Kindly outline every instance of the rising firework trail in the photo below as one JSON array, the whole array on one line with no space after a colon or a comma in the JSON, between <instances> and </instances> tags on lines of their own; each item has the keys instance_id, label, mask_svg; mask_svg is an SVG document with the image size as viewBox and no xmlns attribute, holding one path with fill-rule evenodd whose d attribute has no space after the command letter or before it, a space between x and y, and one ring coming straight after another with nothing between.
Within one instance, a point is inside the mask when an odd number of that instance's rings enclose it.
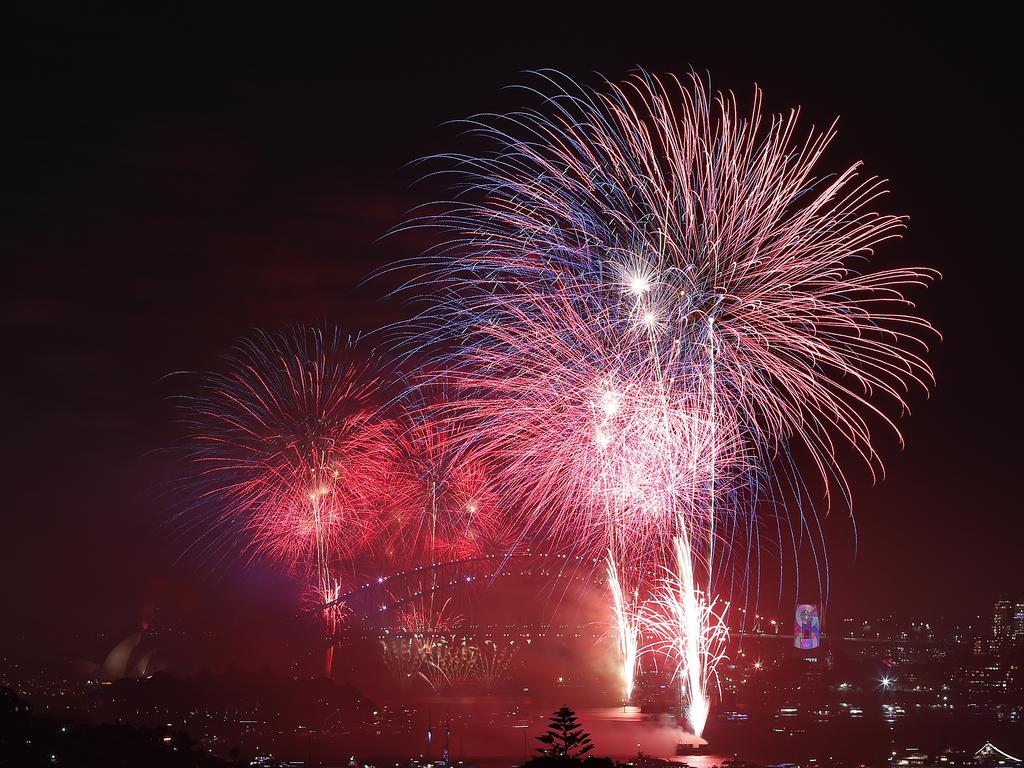
<instances>
[{"instance_id":1,"label":"rising firework trail","mask_svg":"<svg viewBox=\"0 0 1024 768\"><path fill-rule=\"evenodd\" d=\"M613 622L619 647L624 704L631 700L634 686L639 647L641 636L641 628L639 624L638 598L635 592L629 599L624 595L615 560L610 550L607 560L607 573L609 588L612 595Z\"/></svg>"},{"instance_id":2,"label":"rising firework trail","mask_svg":"<svg viewBox=\"0 0 1024 768\"><path fill-rule=\"evenodd\" d=\"M649 574L651 564L672 570L675 586L644 585L658 626L670 631L689 728L697 734L706 720L722 622L715 594L755 588L748 575L759 570L757 543L765 533L812 542L822 592L826 573L814 508L837 493L852 504L840 456L850 448L876 473L882 468L871 434L881 424L898 434L894 416L907 410L905 394L911 385L929 386L933 375L923 355L933 328L916 314L906 293L935 277L927 268L871 269L875 247L900 235L904 219L875 210L886 189L882 179L859 177L859 164L828 175L817 171L836 129L798 131L798 110L767 117L757 88L749 112L731 95L712 96L699 77L659 79L643 71L623 84L588 91L555 73L544 72L540 108L467 121L483 150L439 158L457 183L455 200L410 225L439 228L449 235L438 249L414 261L410 286L434 297L432 307L403 327L416 355L429 351L457 392L445 418L461 426L459 451L480 458L504 503L517 511L519 530L593 554L599 562L611 548L617 574Z\"/></svg>"},{"instance_id":3,"label":"rising firework trail","mask_svg":"<svg viewBox=\"0 0 1024 768\"><path fill-rule=\"evenodd\" d=\"M712 685L717 686L717 666L724 659L729 632L724 619L728 605L719 605L695 585L693 556L685 536L678 536L673 543L675 563L652 600L653 610L644 615L649 628L656 640L652 648L662 652L669 661L680 686L680 696L690 730L697 738L701 736L710 711L710 694Z\"/></svg>"},{"instance_id":4,"label":"rising firework trail","mask_svg":"<svg viewBox=\"0 0 1024 768\"><path fill-rule=\"evenodd\" d=\"M223 371L202 376L198 394L184 401L200 508L210 513L199 518L205 526L202 538L210 547L235 544L240 538L250 558L272 561L307 581L310 601L322 607L325 632L331 639L345 607L338 601L348 562L374 539L379 524L373 512L378 497L385 494L384 482L394 459L391 422L380 417L377 406L381 380L373 360L338 332L295 327L278 333L258 332L242 341L227 359ZM326 671L330 675L333 643L327 644Z\"/></svg>"}]
</instances>

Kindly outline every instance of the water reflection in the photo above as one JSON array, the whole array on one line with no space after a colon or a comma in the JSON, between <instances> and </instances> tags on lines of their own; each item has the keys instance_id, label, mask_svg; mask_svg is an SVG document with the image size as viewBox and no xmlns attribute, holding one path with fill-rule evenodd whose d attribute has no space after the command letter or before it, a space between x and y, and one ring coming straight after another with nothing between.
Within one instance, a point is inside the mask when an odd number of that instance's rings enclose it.
<instances>
[{"instance_id":1,"label":"water reflection","mask_svg":"<svg viewBox=\"0 0 1024 768\"><path fill-rule=\"evenodd\" d=\"M899 711L878 706L862 710L851 708L827 712L809 710L792 713L721 710L712 715L704 734L708 742L701 754L676 754L681 741L692 742L694 737L685 735L671 714L642 712L638 707L594 706L575 707L578 718L594 739L594 755L611 757L624 762L633 760L639 753L697 768L714 768L733 755L762 765L832 759L850 763L884 764L893 751L911 745L933 752L947 746L973 750L990 738L1013 751L1024 738L1024 725L942 712ZM447 744L452 759L474 763L478 768L519 765L540 746L535 738L544 732L550 712L568 702L522 696L427 696L403 704L416 710L407 736L389 735L372 744L350 745L362 754L392 758L431 754L436 759ZM432 732L432 742L427 745L427 730Z\"/></svg>"}]
</instances>

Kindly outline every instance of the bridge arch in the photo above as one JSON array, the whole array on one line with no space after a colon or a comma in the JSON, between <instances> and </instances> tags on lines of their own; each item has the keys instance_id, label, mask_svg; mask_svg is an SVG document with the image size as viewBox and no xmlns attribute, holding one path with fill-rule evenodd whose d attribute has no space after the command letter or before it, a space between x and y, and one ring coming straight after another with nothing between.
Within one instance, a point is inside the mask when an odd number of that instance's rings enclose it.
<instances>
[{"instance_id":1,"label":"bridge arch","mask_svg":"<svg viewBox=\"0 0 1024 768\"><path fill-rule=\"evenodd\" d=\"M457 560L415 565L402 570L369 578L340 595L324 607L343 606L352 618L373 621L383 620L406 604L469 587L492 583L503 578L537 578L563 583L569 580L579 583L588 582L597 585L604 584L603 560L590 556L543 552L519 551L479 556Z\"/></svg>"}]
</instances>

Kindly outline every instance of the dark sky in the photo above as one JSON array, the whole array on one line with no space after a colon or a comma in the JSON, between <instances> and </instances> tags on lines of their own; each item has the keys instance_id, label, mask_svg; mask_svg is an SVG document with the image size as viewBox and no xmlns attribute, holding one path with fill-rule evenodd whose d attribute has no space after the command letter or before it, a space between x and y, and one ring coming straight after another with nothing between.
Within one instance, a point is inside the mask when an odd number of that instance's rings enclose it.
<instances>
[{"instance_id":1,"label":"dark sky","mask_svg":"<svg viewBox=\"0 0 1024 768\"><path fill-rule=\"evenodd\" d=\"M851 5L843 18L806 21L780 5L778 16L669 16L635 4L557 20L547 11L506 4L460 16L452 10L410 16L395 9L379 16L210 17L201 12L101 19L79 12L9 21L3 96L4 261L5 479L0 536L0 611L25 636L57 631L119 631L159 608L165 617L218 615L226 604L255 606L254 590L277 611L287 612L288 598L270 576L176 558L180 545L166 519L164 488L173 470L160 451L176 441L167 372L208 367L242 333L291 321L336 321L356 331L402 315L402 306L379 299L387 286L359 283L377 265L415 252L418 242L376 239L412 206L438 195L406 163L456 145L455 130L442 124L478 111L509 109L521 98L503 87L523 80L522 70L553 66L592 84L594 71L619 79L637 64L657 72L710 71L714 84L748 97L752 82L764 87L769 110L803 104L807 121L821 124L841 114L840 135L827 163L866 160L867 170L892 179L892 209L911 215L909 236L883 249L881 258L938 267L945 277L924 299L924 310L946 335L932 357L939 381L930 400L914 394L905 452L883 441L890 477L874 487L855 471L859 546L842 511L829 519L833 613L966 614L984 610L1000 592L1024 596L1020 551L1018 361L1020 128L1010 114L1020 92L1009 25L999 18L899 18Z\"/></svg>"}]
</instances>

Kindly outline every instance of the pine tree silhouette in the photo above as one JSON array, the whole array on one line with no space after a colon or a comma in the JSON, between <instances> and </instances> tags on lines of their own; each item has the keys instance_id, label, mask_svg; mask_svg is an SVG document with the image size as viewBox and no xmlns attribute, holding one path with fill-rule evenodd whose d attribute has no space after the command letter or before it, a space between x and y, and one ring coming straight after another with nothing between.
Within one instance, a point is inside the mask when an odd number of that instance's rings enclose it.
<instances>
[{"instance_id":1,"label":"pine tree silhouette","mask_svg":"<svg viewBox=\"0 0 1024 768\"><path fill-rule=\"evenodd\" d=\"M547 733L535 738L546 746L535 749L541 755L558 758L578 759L593 749L590 734L585 731L577 719L574 711L568 707L564 706L555 712L551 718Z\"/></svg>"}]
</instances>

